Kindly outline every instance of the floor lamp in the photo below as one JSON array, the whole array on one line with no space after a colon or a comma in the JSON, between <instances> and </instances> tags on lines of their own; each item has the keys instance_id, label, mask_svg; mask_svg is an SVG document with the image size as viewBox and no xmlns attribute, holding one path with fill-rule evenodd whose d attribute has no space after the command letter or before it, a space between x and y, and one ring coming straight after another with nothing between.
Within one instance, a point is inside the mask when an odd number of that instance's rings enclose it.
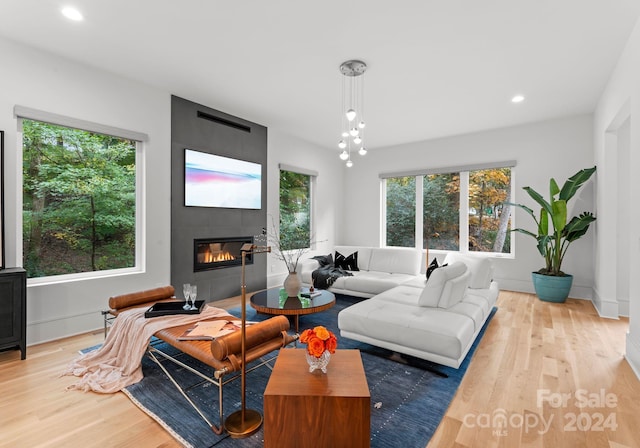
<instances>
[{"instance_id":1,"label":"floor lamp","mask_svg":"<svg viewBox=\"0 0 640 448\"><path fill-rule=\"evenodd\" d=\"M246 409L245 397L246 391L246 292L245 273L246 255L272 252L270 246L257 246L251 243L246 243L240 248L242 261L241 282L241 345L241 410L235 412L229 415L225 421L225 428L232 438L244 438L249 436L256 432L261 426L263 419L260 412L252 409Z\"/></svg>"}]
</instances>

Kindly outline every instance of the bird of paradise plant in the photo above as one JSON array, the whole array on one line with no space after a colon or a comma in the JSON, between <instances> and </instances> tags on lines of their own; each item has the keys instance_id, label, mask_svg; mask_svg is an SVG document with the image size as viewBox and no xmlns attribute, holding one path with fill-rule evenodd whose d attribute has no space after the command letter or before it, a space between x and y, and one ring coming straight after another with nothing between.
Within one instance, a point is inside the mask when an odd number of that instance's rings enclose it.
<instances>
[{"instance_id":1,"label":"bird of paradise plant","mask_svg":"<svg viewBox=\"0 0 640 448\"><path fill-rule=\"evenodd\" d=\"M596 172L596 166L592 168L582 169L568 179L560 189L555 179L551 178L549 188L550 192L548 201L540 194L528 186L523 188L541 207L538 218L532 209L522 204L512 203L506 203L521 208L531 216L537 225L537 233L521 228L517 228L512 230L533 237L537 242L537 248L545 261L545 267L539 270L538 274L553 276L567 276L561 269L562 263L570 244L585 235L590 225L597 218L590 212L583 212L568 220L567 204L585 182Z\"/></svg>"}]
</instances>

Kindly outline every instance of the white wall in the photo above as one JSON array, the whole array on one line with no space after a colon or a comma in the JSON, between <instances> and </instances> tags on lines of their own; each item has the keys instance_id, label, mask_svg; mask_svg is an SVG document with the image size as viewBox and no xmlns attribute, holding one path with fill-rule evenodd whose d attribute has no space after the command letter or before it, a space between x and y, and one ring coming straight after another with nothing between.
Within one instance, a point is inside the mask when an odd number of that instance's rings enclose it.
<instances>
[{"instance_id":1,"label":"white wall","mask_svg":"<svg viewBox=\"0 0 640 448\"><path fill-rule=\"evenodd\" d=\"M592 116L585 115L427 141L369 151L365 157L355 156L354 165L345 177L345 210L341 222L343 229L341 244L379 245L381 204L379 173L422 168L450 167L466 164L517 160L514 178L516 189L515 202L522 202L537 210L536 205L521 188L528 185L541 192L548 192L549 177L555 177L559 183L579 170L594 165ZM516 254L514 259L495 259L496 277L503 289L532 292L531 272L543 267L543 262L531 238L519 234L515 234ZM591 229L586 236L572 245L563 264L563 270L575 276L571 297L592 298L594 264L593 259L594 233ZM594 211L594 182L590 181L572 201L575 212ZM516 226L533 229L531 218L518 208L516 212Z\"/></svg>"},{"instance_id":2,"label":"white wall","mask_svg":"<svg viewBox=\"0 0 640 448\"><path fill-rule=\"evenodd\" d=\"M318 172L314 189L315 201L314 214L316 249L305 254L304 258L317 254L329 254L339 238L341 231L339 224L339 218L342 212L344 167L337 154L289 135L284 132L269 128L268 137L268 183L267 214L268 225L272 226L272 216L277 226L279 213L279 164L285 164ZM269 287L281 285L287 273L285 264L270 254L268 265L267 282Z\"/></svg>"},{"instance_id":3,"label":"white wall","mask_svg":"<svg viewBox=\"0 0 640 448\"><path fill-rule=\"evenodd\" d=\"M22 189L20 184L21 156L17 139L17 123L12 111L16 104L45 111L144 133L150 137L145 147L145 158L141 168L144 172L144 190L154 193L146 196L144 211L145 226L143 231L145 248L144 272L122 276L89 280L81 280L27 287L27 343L31 344L63 337L99 328L102 324L100 310L106 309L108 296L168 284L169 280L170 232L170 95L143 84L124 79L23 46L0 39L0 53L2 57L0 108L0 129L5 130L5 210L7 266L22 266L22 256L19 252L22 233L18 218L21 214Z\"/></svg>"},{"instance_id":4,"label":"white wall","mask_svg":"<svg viewBox=\"0 0 640 448\"><path fill-rule=\"evenodd\" d=\"M640 230L637 224L640 219L640 179L637 175L640 169L640 21L638 21L632 34L604 91L594 115L595 158L599 167L597 195L598 217L596 258L599 262L596 273L594 302L600 313L616 317L625 304L620 302L620 292L628 291L629 330L626 343L626 358L640 378L640 285L632 275L640 273ZM628 263L629 279L620 279L617 271L621 263ZM628 253L620 257L616 250L625 241L628 245ZM622 196L628 198L627 204L618 201L620 189L628 188L628 192ZM628 160L627 172L620 174L624 164L618 162L621 157ZM622 228L626 235L617 234ZM628 220L628 223L620 223L621 220ZM629 147L628 155L623 152ZM624 280L627 284L617 285ZM621 211L625 206L627 211Z\"/></svg>"}]
</instances>

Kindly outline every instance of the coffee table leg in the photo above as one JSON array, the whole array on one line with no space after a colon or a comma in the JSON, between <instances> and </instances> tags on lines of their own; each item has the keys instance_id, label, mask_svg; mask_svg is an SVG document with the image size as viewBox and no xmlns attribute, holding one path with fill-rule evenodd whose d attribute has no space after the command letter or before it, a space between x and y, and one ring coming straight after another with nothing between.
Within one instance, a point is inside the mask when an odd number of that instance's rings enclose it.
<instances>
[{"instance_id":1,"label":"coffee table leg","mask_svg":"<svg viewBox=\"0 0 640 448\"><path fill-rule=\"evenodd\" d=\"M296 314L295 317L295 329L296 333L299 333L299 315Z\"/></svg>"}]
</instances>

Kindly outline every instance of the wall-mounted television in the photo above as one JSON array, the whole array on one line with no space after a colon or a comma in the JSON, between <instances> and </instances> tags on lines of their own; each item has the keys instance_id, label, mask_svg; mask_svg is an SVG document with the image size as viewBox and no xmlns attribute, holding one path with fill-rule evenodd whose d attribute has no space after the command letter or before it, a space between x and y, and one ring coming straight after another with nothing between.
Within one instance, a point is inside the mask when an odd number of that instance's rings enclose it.
<instances>
[{"instance_id":1,"label":"wall-mounted television","mask_svg":"<svg viewBox=\"0 0 640 448\"><path fill-rule=\"evenodd\" d=\"M193 150L185 149L185 206L254 209L261 209L262 183L262 168L261 164L231 158Z\"/></svg>"}]
</instances>

